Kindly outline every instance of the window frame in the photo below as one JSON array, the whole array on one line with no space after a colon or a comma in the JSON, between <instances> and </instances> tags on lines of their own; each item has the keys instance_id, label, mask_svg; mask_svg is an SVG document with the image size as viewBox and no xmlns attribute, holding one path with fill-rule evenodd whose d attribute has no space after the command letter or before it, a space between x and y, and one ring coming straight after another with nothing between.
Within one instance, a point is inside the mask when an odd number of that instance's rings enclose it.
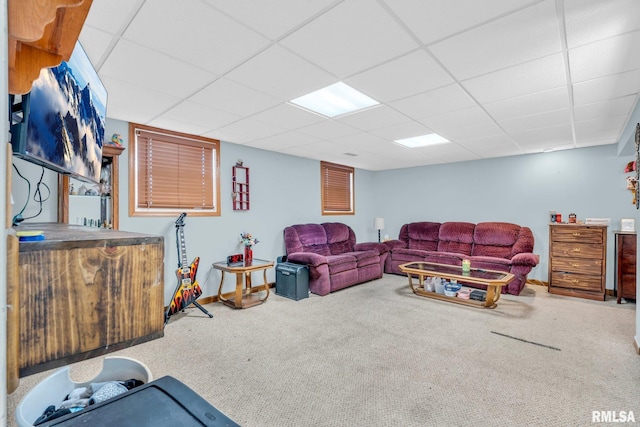
<instances>
[{"instance_id":1,"label":"window frame","mask_svg":"<svg viewBox=\"0 0 640 427\"><path fill-rule=\"evenodd\" d=\"M320 165L321 197L321 207L322 215L355 215L355 168L348 166L329 162L321 161ZM325 186L328 184L332 184L335 186L343 186L339 190L344 192L349 199L349 206L348 210L334 210L327 206L329 202L327 192L331 190ZM346 172L349 176L348 188L344 184L344 182L335 182L330 183L326 182L332 178L326 174L331 172L338 173L342 173Z\"/></svg>"},{"instance_id":2,"label":"window frame","mask_svg":"<svg viewBox=\"0 0 640 427\"><path fill-rule=\"evenodd\" d=\"M128 170L129 178L129 216L158 217L169 217L178 215L185 212L190 216L221 216L220 195L220 141L213 139L153 127L135 123L129 123L129 166ZM167 136L174 140L184 139L188 146L199 145L213 151L211 168L212 170L211 185L213 193L213 209L208 209L186 208L187 207L166 208L138 207L138 192L140 187L138 171L138 143L137 134L138 130L149 133L154 133L160 136Z\"/></svg>"}]
</instances>

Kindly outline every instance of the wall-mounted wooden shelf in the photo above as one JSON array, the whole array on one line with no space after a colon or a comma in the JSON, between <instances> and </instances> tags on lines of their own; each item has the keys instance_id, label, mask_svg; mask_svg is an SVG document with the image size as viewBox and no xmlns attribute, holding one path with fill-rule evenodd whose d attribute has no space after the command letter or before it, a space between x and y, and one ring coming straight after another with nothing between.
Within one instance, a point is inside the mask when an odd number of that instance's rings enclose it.
<instances>
[{"instance_id":1,"label":"wall-mounted wooden shelf","mask_svg":"<svg viewBox=\"0 0 640 427\"><path fill-rule=\"evenodd\" d=\"M9 94L24 94L30 92L32 83L40 74L41 69L59 65L64 60L69 60L89 11L93 0L8 0L7 8L8 16L8 86Z\"/></svg>"},{"instance_id":2,"label":"wall-mounted wooden shelf","mask_svg":"<svg viewBox=\"0 0 640 427\"><path fill-rule=\"evenodd\" d=\"M97 196L80 196L70 197L70 178L65 175L59 175L58 182L58 222L63 223L77 223L72 211L74 202L78 202L78 198L89 197L100 198L105 202L104 213L101 208L82 216L90 218L100 218L108 224L106 228L119 229L119 156L126 147L120 146L108 145L104 145L102 152L102 167L105 173L100 174L109 178L106 183L110 188L107 198L105 195Z\"/></svg>"},{"instance_id":3,"label":"wall-mounted wooden shelf","mask_svg":"<svg viewBox=\"0 0 640 427\"><path fill-rule=\"evenodd\" d=\"M233 168L232 180L233 190L233 210L249 210L250 208L249 174L249 168L243 166L235 165Z\"/></svg>"}]
</instances>

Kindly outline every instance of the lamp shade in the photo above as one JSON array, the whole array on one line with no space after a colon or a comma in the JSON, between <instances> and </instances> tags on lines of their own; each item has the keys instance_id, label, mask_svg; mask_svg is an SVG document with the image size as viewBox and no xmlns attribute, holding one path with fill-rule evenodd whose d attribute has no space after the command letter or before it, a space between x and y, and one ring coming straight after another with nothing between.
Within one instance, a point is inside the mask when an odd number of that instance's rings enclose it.
<instances>
[{"instance_id":1,"label":"lamp shade","mask_svg":"<svg viewBox=\"0 0 640 427\"><path fill-rule=\"evenodd\" d=\"M374 229L379 230L385 229L384 218L381 218L377 217L375 218L374 219Z\"/></svg>"}]
</instances>

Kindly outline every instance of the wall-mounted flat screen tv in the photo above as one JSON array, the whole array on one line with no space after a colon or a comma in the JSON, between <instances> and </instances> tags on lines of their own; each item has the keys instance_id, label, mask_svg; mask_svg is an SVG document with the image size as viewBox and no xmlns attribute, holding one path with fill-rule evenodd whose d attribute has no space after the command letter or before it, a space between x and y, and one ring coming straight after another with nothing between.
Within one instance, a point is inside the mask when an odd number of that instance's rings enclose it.
<instances>
[{"instance_id":1,"label":"wall-mounted flat screen tv","mask_svg":"<svg viewBox=\"0 0 640 427\"><path fill-rule=\"evenodd\" d=\"M31 91L21 97L10 95L11 135L13 155L63 174L67 174L84 181L99 182L105 129L107 94L106 90L80 43L77 43L69 61L64 61L57 67L42 69L39 78L34 81Z\"/></svg>"}]
</instances>

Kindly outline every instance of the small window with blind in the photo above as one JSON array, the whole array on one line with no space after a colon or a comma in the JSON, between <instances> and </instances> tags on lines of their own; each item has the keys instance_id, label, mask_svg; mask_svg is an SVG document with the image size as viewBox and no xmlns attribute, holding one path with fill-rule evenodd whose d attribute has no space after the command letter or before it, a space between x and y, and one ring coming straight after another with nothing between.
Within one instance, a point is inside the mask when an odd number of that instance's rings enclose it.
<instances>
[{"instance_id":1,"label":"small window with blind","mask_svg":"<svg viewBox=\"0 0 640 427\"><path fill-rule=\"evenodd\" d=\"M184 212L194 216L220 216L219 201L219 168L220 142L216 140L149 127L131 123L129 133L130 148L129 157L129 215L134 216L171 216Z\"/></svg>"},{"instance_id":2,"label":"small window with blind","mask_svg":"<svg viewBox=\"0 0 640 427\"><path fill-rule=\"evenodd\" d=\"M337 164L326 162L321 162L321 183L322 215L351 215L355 214L354 201L354 168Z\"/></svg>"}]
</instances>

